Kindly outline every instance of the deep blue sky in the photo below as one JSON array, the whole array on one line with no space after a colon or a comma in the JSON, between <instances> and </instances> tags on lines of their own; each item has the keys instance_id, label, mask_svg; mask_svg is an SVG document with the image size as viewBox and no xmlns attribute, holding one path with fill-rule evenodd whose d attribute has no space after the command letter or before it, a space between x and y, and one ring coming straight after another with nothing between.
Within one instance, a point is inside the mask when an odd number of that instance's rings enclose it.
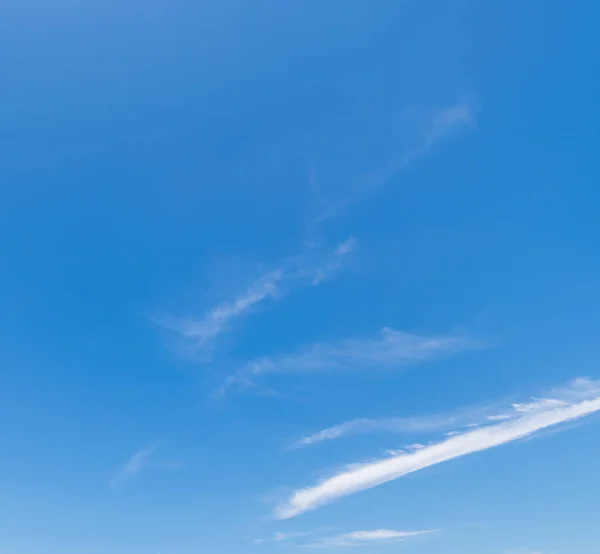
<instances>
[{"instance_id":1,"label":"deep blue sky","mask_svg":"<svg viewBox=\"0 0 600 554\"><path fill-rule=\"evenodd\" d=\"M163 554L290 552L310 544L332 553L360 544L365 552L432 554L592 554L600 550L597 515L600 418L593 415L600 392L600 166L600 8L595 1L367 1L242 2L22 0L0 8L0 554ZM342 492L292 513L297 492L347 470L347 465L391 458L411 462L454 440L483 444L483 434L499 436L503 425L532 432L467 452L352 495ZM296 442L337 425L307 445ZM401 533L437 531L404 539Z\"/></svg>"}]
</instances>

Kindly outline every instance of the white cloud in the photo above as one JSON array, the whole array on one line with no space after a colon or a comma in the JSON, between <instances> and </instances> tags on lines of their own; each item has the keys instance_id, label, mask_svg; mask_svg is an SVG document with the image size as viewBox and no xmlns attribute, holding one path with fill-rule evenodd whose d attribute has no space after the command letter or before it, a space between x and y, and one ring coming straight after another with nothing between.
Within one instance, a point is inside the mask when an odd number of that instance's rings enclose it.
<instances>
[{"instance_id":1,"label":"white cloud","mask_svg":"<svg viewBox=\"0 0 600 554\"><path fill-rule=\"evenodd\" d=\"M246 290L234 300L222 303L211 309L201 318L175 319L163 321L164 325L179 333L186 338L193 339L198 346L202 347L210 340L224 332L232 321L246 314L257 304L270 298L274 298L278 292L278 286L284 275L283 270L278 269L256 279Z\"/></svg>"},{"instance_id":2,"label":"white cloud","mask_svg":"<svg viewBox=\"0 0 600 554\"><path fill-rule=\"evenodd\" d=\"M265 358L252 364L252 372L256 374L275 372L290 373L320 371L354 371L359 370L396 367L400 365L425 361L466 349L473 348L475 344L463 338L450 336L425 336L401 332L385 327L378 337L367 339L347 339L332 343L316 343L296 353L275 358Z\"/></svg>"},{"instance_id":3,"label":"white cloud","mask_svg":"<svg viewBox=\"0 0 600 554\"><path fill-rule=\"evenodd\" d=\"M464 432L410 453L403 452L394 456L359 465L350 466L339 473L313 486L295 491L276 511L277 518L287 519L330 503L349 495L374 487L437 464L473 453L482 451L527 437L547 428L584 417L600 411L600 382L579 378L563 391L556 391L557 397L532 402L528 405L530 409L523 410L523 405L518 405L520 409L513 408L512 415L509 419ZM556 400L562 403L557 405Z\"/></svg>"},{"instance_id":4,"label":"white cloud","mask_svg":"<svg viewBox=\"0 0 600 554\"><path fill-rule=\"evenodd\" d=\"M323 536L310 542L306 542L306 538L310 536L321 535L323 532L295 532L285 533L279 532L270 537L252 539L251 542L256 545L273 544L281 544L286 543L309 548L319 548L328 547L332 548L341 547L352 547L382 545L393 543L438 532L440 530L402 531L386 529L375 529L377 530L357 531L330 536Z\"/></svg>"},{"instance_id":5,"label":"white cloud","mask_svg":"<svg viewBox=\"0 0 600 554\"><path fill-rule=\"evenodd\" d=\"M353 252L356 247L357 243L355 239L352 237L339 245L335 252L337 256L343 256L352 252Z\"/></svg>"},{"instance_id":6,"label":"white cloud","mask_svg":"<svg viewBox=\"0 0 600 554\"><path fill-rule=\"evenodd\" d=\"M394 433L405 434L428 433L453 429L460 427L468 428L479 425L473 422L481 419L486 410L469 410L457 413L418 417L394 417L373 419L362 418L341 423L327 428L304 437L294 443L293 447L303 447L315 445L319 443L359 434L382 433Z\"/></svg>"},{"instance_id":7,"label":"white cloud","mask_svg":"<svg viewBox=\"0 0 600 554\"><path fill-rule=\"evenodd\" d=\"M305 536L310 533L299 532L293 533L284 533L278 532L271 537L265 538L261 538L253 539L252 542L257 545L264 544L268 544L288 542Z\"/></svg>"},{"instance_id":8,"label":"white cloud","mask_svg":"<svg viewBox=\"0 0 600 554\"><path fill-rule=\"evenodd\" d=\"M348 372L375 371L385 369L395 369L410 364L421 363L462 351L479 347L479 345L465 338L450 336L424 336L397 331L385 327L377 337L366 339L347 339L331 343L317 343L304 348L297 352L277 357L267 357L249 362L239 371L228 378L222 391L234 386L252 386L254 377L270 373L286 373L290 374L326 372Z\"/></svg>"},{"instance_id":9,"label":"white cloud","mask_svg":"<svg viewBox=\"0 0 600 554\"><path fill-rule=\"evenodd\" d=\"M520 414L534 413L557 407L567 405L567 400L558 398L549 398L537 399L533 398L529 403L514 403L509 410L499 411L492 407L485 407L463 410L445 414L414 417L392 417L371 419L366 417L337 424L301 438L294 443L293 447L297 448L315 445L320 443L358 434L385 433L412 434L445 431L447 436L452 436L458 434L463 430L476 428L490 423L509 420ZM570 399L576 398L577 387L585 387L588 395L590 383L582 380L583 386L577 380L570 388ZM565 391L555 391L559 394L565 395Z\"/></svg>"},{"instance_id":10,"label":"white cloud","mask_svg":"<svg viewBox=\"0 0 600 554\"><path fill-rule=\"evenodd\" d=\"M134 477L148 466L150 458L155 451L158 445L156 444L151 445L151 446L141 449L132 456L127 462L113 477L110 482L110 486L116 486Z\"/></svg>"},{"instance_id":11,"label":"white cloud","mask_svg":"<svg viewBox=\"0 0 600 554\"><path fill-rule=\"evenodd\" d=\"M261 276L252 282L245 290L232 300L223 302L210 309L200 317L189 317L185 318L169 317L155 318L155 322L176 333L193 344L195 349L205 351L222 334L229 331L234 322L246 316L263 303L283 297L295 288L317 285L331 278L342 269L346 258L355 250L357 242L354 238L350 238L337 246L334 251L320 256L312 255L312 259L298 258L281 261L280 267Z\"/></svg>"},{"instance_id":12,"label":"white cloud","mask_svg":"<svg viewBox=\"0 0 600 554\"><path fill-rule=\"evenodd\" d=\"M379 529L370 531L356 531L322 539L309 544L307 546L316 548L325 547L351 547L381 545L404 540L437 532L437 530L413 531L401 531L385 529Z\"/></svg>"},{"instance_id":13,"label":"white cloud","mask_svg":"<svg viewBox=\"0 0 600 554\"><path fill-rule=\"evenodd\" d=\"M301 275L306 272L310 277L310 285L316 285L328 280L338 272L343 265L345 258L355 250L357 246L357 241L352 237L338 245L332 257L321 264L300 272L298 273Z\"/></svg>"},{"instance_id":14,"label":"white cloud","mask_svg":"<svg viewBox=\"0 0 600 554\"><path fill-rule=\"evenodd\" d=\"M473 122L473 115L471 107L465 103L459 103L454 105L448 106L435 112L433 116L425 128L424 134L425 138L426 148L430 148L436 142L441 139L461 128Z\"/></svg>"}]
</instances>

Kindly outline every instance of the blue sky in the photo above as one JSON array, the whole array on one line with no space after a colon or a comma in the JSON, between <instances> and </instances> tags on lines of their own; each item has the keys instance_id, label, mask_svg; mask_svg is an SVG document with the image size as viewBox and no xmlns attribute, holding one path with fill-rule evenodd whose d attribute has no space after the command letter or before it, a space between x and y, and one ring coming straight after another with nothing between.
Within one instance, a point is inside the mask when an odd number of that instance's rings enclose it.
<instances>
[{"instance_id":1,"label":"blue sky","mask_svg":"<svg viewBox=\"0 0 600 554\"><path fill-rule=\"evenodd\" d=\"M0 7L1 102L0 231L0 554L149 554L323 552L445 554L593 554L600 550L597 515L600 420L600 295L598 156L600 9L595 2L356 1L242 2L23 0Z\"/></svg>"}]
</instances>

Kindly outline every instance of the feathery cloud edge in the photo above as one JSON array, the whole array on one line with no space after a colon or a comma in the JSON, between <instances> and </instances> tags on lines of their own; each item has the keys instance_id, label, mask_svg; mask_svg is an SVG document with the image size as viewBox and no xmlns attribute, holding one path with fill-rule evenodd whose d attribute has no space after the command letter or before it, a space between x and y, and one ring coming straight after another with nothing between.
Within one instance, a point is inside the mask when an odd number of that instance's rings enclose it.
<instances>
[{"instance_id":1,"label":"feathery cloud edge","mask_svg":"<svg viewBox=\"0 0 600 554\"><path fill-rule=\"evenodd\" d=\"M378 336L372 338L346 339L329 343L316 343L305 347L296 352L273 357L266 357L248 362L239 370L228 377L218 393L223 394L232 388L253 386L255 377L273 373L286 374L299 374L304 373L372 371L397 368L412 364L421 363L467 350L480 348L484 345L466 338L455 336L423 336L384 328Z\"/></svg>"},{"instance_id":2,"label":"feathery cloud edge","mask_svg":"<svg viewBox=\"0 0 600 554\"><path fill-rule=\"evenodd\" d=\"M588 416L600 410L600 382L587 379L578 379L574 381L555 398L546 398L527 404L514 405L517 414L486 426L452 436L443 441L426 446L408 453L402 452L391 457L364 464L352 466L329 478L311 487L294 491L285 502L278 507L275 514L278 519L288 519L333 502L347 496L385 483L425 468L469 454L482 451L530 436L544 429Z\"/></svg>"},{"instance_id":3,"label":"feathery cloud edge","mask_svg":"<svg viewBox=\"0 0 600 554\"><path fill-rule=\"evenodd\" d=\"M235 321L248 315L259 305L269 300L273 300L283 297L292 289L307 286L316 286L330 279L342 268L346 258L356 249L357 241L352 237L337 246L334 251L317 261L309 263L304 260L282 260L279 267L257 278L240 294L232 300L223 302L210 309L200 317L166 317L154 318L154 322L190 341L197 349L207 350L219 336L230 330Z\"/></svg>"},{"instance_id":4,"label":"feathery cloud edge","mask_svg":"<svg viewBox=\"0 0 600 554\"><path fill-rule=\"evenodd\" d=\"M154 443L146 448L139 449L126 463L112 478L110 481L110 486L114 487L135 476L147 467L150 459L152 455L158 447L158 443Z\"/></svg>"}]
</instances>

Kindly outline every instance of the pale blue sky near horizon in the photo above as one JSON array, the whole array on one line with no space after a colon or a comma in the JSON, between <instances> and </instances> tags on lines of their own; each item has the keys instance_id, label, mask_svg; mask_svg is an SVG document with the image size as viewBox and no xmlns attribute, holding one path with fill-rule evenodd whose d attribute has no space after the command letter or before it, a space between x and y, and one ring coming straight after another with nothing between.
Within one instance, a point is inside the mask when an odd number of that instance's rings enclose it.
<instances>
[{"instance_id":1,"label":"pale blue sky near horizon","mask_svg":"<svg viewBox=\"0 0 600 554\"><path fill-rule=\"evenodd\" d=\"M600 7L594 2L359 1L251 2L23 0L0 6L0 418L0 554L167 554L319 551L430 554L593 554L600 550L598 527L600 408L600 188Z\"/></svg>"}]
</instances>

